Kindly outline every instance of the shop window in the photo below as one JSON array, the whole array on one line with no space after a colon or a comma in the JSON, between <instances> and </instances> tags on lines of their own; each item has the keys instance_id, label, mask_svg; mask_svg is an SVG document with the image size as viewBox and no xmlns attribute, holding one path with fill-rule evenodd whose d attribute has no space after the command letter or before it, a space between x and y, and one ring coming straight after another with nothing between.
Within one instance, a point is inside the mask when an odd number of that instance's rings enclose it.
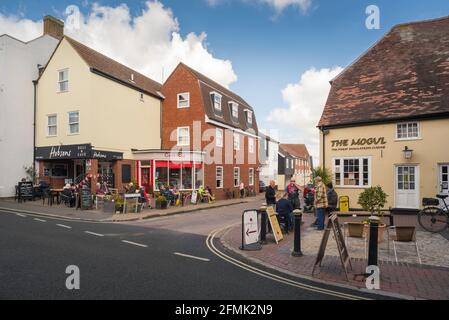
<instances>
[{"instance_id":1,"label":"shop window","mask_svg":"<svg viewBox=\"0 0 449 320\"><path fill-rule=\"evenodd\" d=\"M216 167L216 188L223 188L223 167Z\"/></svg>"},{"instance_id":2,"label":"shop window","mask_svg":"<svg viewBox=\"0 0 449 320\"><path fill-rule=\"evenodd\" d=\"M238 187L240 184L240 169L239 167L235 167L234 170L234 187Z\"/></svg>"},{"instance_id":3,"label":"shop window","mask_svg":"<svg viewBox=\"0 0 449 320\"><path fill-rule=\"evenodd\" d=\"M177 107L180 108L189 108L190 106L190 94L188 93L182 93L177 95Z\"/></svg>"},{"instance_id":4,"label":"shop window","mask_svg":"<svg viewBox=\"0 0 449 320\"><path fill-rule=\"evenodd\" d=\"M168 182L169 186L173 186L177 188L178 190L181 186L181 163L177 162L170 162L169 165L169 180Z\"/></svg>"},{"instance_id":5,"label":"shop window","mask_svg":"<svg viewBox=\"0 0 449 320\"><path fill-rule=\"evenodd\" d=\"M398 123L396 126L397 130L396 134L396 138L399 140L418 139L420 136L420 130L418 122L410 122L408 123Z\"/></svg>"},{"instance_id":6,"label":"shop window","mask_svg":"<svg viewBox=\"0 0 449 320\"><path fill-rule=\"evenodd\" d=\"M189 190L193 188L193 168L192 163L190 163L184 162L182 166L182 179L181 177L182 184L181 189L184 190Z\"/></svg>"},{"instance_id":7,"label":"shop window","mask_svg":"<svg viewBox=\"0 0 449 320\"><path fill-rule=\"evenodd\" d=\"M131 182L131 165L123 164L122 167L122 183L126 184Z\"/></svg>"},{"instance_id":8,"label":"shop window","mask_svg":"<svg viewBox=\"0 0 449 320\"><path fill-rule=\"evenodd\" d=\"M371 179L371 171L370 158L364 157L359 158L337 158L333 160L333 179L336 186L345 187L369 187Z\"/></svg>"},{"instance_id":9,"label":"shop window","mask_svg":"<svg viewBox=\"0 0 449 320\"><path fill-rule=\"evenodd\" d=\"M69 120L69 134L71 135L75 134L79 134L79 112L77 111L73 112L69 112L68 114Z\"/></svg>"},{"instance_id":10,"label":"shop window","mask_svg":"<svg viewBox=\"0 0 449 320\"><path fill-rule=\"evenodd\" d=\"M254 185L254 168L250 168L249 171L249 185L252 186Z\"/></svg>"},{"instance_id":11,"label":"shop window","mask_svg":"<svg viewBox=\"0 0 449 320\"><path fill-rule=\"evenodd\" d=\"M57 115L48 115L47 118L47 136L56 136L57 134Z\"/></svg>"},{"instance_id":12,"label":"shop window","mask_svg":"<svg viewBox=\"0 0 449 320\"><path fill-rule=\"evenodd\" d=\"M201 164L196 164L195 169L195 187L197 190L200 186L204 186L204 172L203 165Z\"/></svg>"},{"instance_id":13,"label":"shop window","mask_svg":"<svg viewBox=\"0 0 449 320\"><path fill-rule=\"evenodd\" d=\"M156 161L155 168L155 184L156 190L159 190L161 185L166 186L168 186L168 161Z\"/></svg>"},{"instance_id":14,"label":"shop window","mask_svg":"<svg viewBox=\"0 0 449 320\"><path fill-rule=\"evenodd\" d=\"M68 69L63 69L65 70L59 70L58 73L58 92L62 93L63 92L67 92L68 90L68 82L69 84L68 77Z\"/></svg>"},{"instance_id":15,"label":"shop window","mask_svg":"<svg viewBox=\"0 0 449 320\"><path fill-rule=\"evenodd\" d=\"M66 164L50 163L46 163L44 166L44 176L56 178L67 178L68 176L68 165Z\"/></svg>"}]
</instances>

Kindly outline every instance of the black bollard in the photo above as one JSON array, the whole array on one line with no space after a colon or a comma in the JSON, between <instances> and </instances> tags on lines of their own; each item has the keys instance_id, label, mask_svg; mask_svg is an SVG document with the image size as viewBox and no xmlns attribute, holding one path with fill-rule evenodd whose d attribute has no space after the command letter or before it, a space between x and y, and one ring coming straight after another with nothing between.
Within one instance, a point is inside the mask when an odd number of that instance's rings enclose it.
<instances>
[{"instance_id":1,"label":"black bollard","mask_svg":"<svg viewBox=\"0 0 449 320\"><path fill-rule=\"evenodd\" d=\"M302 211L297 209L295 210L294 211L295 218L294 231L294 249L291 255L295 257L299 257L303 256L301 249L301 233L302 215Z\"/></svg>"},{"instance_id":2,"label":"black bollard","mask_svg":"<svg viewBox=\"0 0 449 320\"><path fill-rule=\"evenodd\" d=\"M370 223L369 241L368 258L368 266L377 266L378 264L378 227L380 222L380 218L375 216L371 216L369 219Z\"/></svg>"},{"instance_id":3,"label":"black bollard","mask_svg":"<svg viewBox=\"0 0 449 320\"><path fill-rule=\"evenodd\" d=\"M266 241L267 221L267 210L266 206L262 206L259 210L259 211L261 214L261 223L260 240L260 244L264 244L268 243Z\"/></svg>"}]
</instances>

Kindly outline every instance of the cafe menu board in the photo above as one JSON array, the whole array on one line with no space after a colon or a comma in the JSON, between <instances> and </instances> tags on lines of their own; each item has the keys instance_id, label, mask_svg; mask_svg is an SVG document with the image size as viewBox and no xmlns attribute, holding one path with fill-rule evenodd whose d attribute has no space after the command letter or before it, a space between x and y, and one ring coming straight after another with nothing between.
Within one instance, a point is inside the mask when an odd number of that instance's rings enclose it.
<instances>
[{"instance_id":1,"label":"cafe menu board","mask_svg":"<svg viewBox=\"0 0 449 320\"><path fill-rule=\"evenodd\" d=\"M18 186L19 190L19 201L33 200L33 183L31 182L19 182Z\"/></svg>"},{"instance_id":2,"label":"cafe menu board","mask_svg":"<svg viewBox=\"0 0 449 320\"><path fill-rule=\"evenodd\" d=\"M90 188L84 185L80 192L81 200L81 209L84 210L88 210L92 209L93 204L92 201L92 196Z\"/></svg>"}]
</instances>

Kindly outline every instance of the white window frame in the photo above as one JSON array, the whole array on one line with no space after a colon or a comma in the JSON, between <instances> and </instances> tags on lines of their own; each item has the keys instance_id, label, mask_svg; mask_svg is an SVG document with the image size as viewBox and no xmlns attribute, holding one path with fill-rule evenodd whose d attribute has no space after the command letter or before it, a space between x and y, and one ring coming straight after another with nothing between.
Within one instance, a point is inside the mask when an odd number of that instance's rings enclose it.
<instances>
[{"instance_id":1,"label":"white window frame","mask_svg":"<svg viewBox=\"0 0 449 320\"><path fill-rule=\"evenodd\" d=\"M396 140L401 141L413 140L417 140L421 139L421 132L420 123L417 121L411 121L407 122L404 122L396 123L396 127L395 125L396 130L395 137L396 135ZM416 124L417 126L417 136L415 137L410 137L409 134L409 126ZM406 128L406 137L399 137L399 127L401 126L405 126Z\"/></svg>"},{"instance_id":2,"label":"white window frame","mask_svg":"<svg viewBox=\"0 0 449 320\"><path fill-rule=\"evenodd\" d=\"M63 69L58 70L58 83L57 92L60 93L64 93L69 91L69 69L67 68ZM61 90L61 84L63 83L67 83L67 87L66 90ZM66 74L66 79L61 80L60 78L60 74L65 72Z\"/></svg>"},{"instance_id":3,"label":"white window frame","mask_svg":"<svg viewBox=\"0 0 449 320\"><path fill-rule=\"evenodd\" d=\"M224 187L224 170L223 166L217 166L216 169L216 188L219 189L223 189ZM217 186L217 182L220 181L220 186ZM221 169L221 175L219 175L219 169Z\"/></svg>"},{"instance_id":4,"label":"white window frame","mask_svg":"<svg viewBox=\"0 0 449 320\"><path fill-rule=\"evenodd\" d=\"M178 127L177 130L177 146L190 146L190 127L186 126L188 127ZM187 142L183 143L180 142L180 131L187 129L188 134L187 135Z\"/></svg>"},{"instance_id":5,"label":"white window frame","mask_svg":"<svg viewBox=\"0 0 449 320\"><path fill-rule=\"evenodd\" d=\"M240 150L240 146L241 142L240 134L236 133L234 133L233 138L234 150L238 151Z\"/></svg>"},{"instance_id":6,"label":"white window frame","mask_svg":"<svg viewBox=\"0 0 449 320\"><path fill-rule=\"evenodd\" d=\"M250 168L249 171L249 186L254 186L255 181L255 177L254 172L255 172L254 168Z\"/></svg>"},{"instance_id":7,"label":"white window frame","mask_svg":"<svg viewBox=\"0 0 449 320\"><path fill-rule=\"evenodd\" d=\"M246 110L246 117L247 123L252 125L253 121L253 112L249 110Z\"/></svg>"},{"instance_id":8,"label":"white window frame","mask_svg":"<svg viewBox=\"0 0 449 320\"><path fill-rule=\"evenodd\" d=\"M212 92L210 93L212 97L213 107L215 111L222 112L222 95L216 92ZM217 97L219 97L220 101L219 108L217 108L217 105L215 99Z\"/></svg>"},{"instance_id":9,"label":"white window frame","mask_svg":"<svg viewBox=\"0 0 449 320\"><path fill-rule=\"evenodd\" d=\"M188 92L183 92L185 93L181 93L177 94L177 107L178 109L189 108L190 106L190 93ZM182 96L186 96L187 99L182 101L187 101L187 105L185 106L181 106L180 103L180 97Z\"/></svg>"},{"instance_id":10,"label":"white window frame","mask_svg":"<svg viewBox=\"0 0 449 320\"><path fill-rule=\"evenodd\" d=\"M254 153L254 139L250 137L248 137L248 149L249 153Z\"/></svg>"},{"instance_id":11,"label":"white window frame","mask_svg":"<svg viewBox=\"0 0 449 320\"><path fill-rule=\"evenodd\" d=\"M240 167L234 167L233 172L234 187L239 187L240 185ZM236 172L237 174L237 180L236 177ZM237 183L234 182L237 181Z\"/></svg>"},{"instance_id":12,"label":"white window frame","mask_svg":"<svg viewBox=\"0 0 449 320\"><path fill-rule=\"evenodd\" d=\"M57 114L51 114L47 115L47 132L46 136L49 137L55 137L57 136ZM49 118L51 117L55 117L56 121L55 120L55 124L50 125L49 122ZM53 135L50 134L50 127L55 127L56 131L56 133Z\"/></svg>"},{"instance_id":13,"label":"white window frame","mask_svg":"<svg viewBox=\"0 0 449 320\"><path fill-rule=\"evenodd\" d=\"M80 112L78 111L71 111L67 113L68 119L68 135L79 135L80 133ZM78 115L78 120L79 121L70 123L70 114L73 113L77 113ZM71 133L71 125L73 125L74 124L78 124L78 132Z\"/></svg>"},{"instance_id":14,"label":"white window frame","mask_svg":"<svg viewBox=\"0 0 449 320\"><path fill-rule=\"evenodd\" d=\"M333 181L334 185L339 188L352 189L364 189L372 187L372 156L355 156L353 157L336 157L332 159L332 163ZM359 185L344 185L344 160L359 160ZM364 177L363 164L364 159L368 159L368 185L363 185L364 181ZM336 173L340 173L340 184L337 184L336 177ZM340 165L336 167L336 160L340 160Z\"/></svg>"},{"instance_id":15,"label":"white window frame","mask_svg":"<svg viewBox=\"0 0 449 320\"><path fill-rule=\"evenodd\" d=\"M223 129L217 128L216 129L216 134L215 139L216 143L216 147L218 147L222 148L224 144L224 133Z\"/></svg>"},{"instance_id":16,"label":"white window frame","mask_svg":"<svg viewBox=\"0 0 449 320\"><path fill-rule=\"evenodd\" d=\"M235 121L234 122L238 121L239 117L239 110L238 106L240 106L235 102L229 102L229 103L231 110L231 119ZM235 114L236 112L236 116Z\"/></svg>"}]
</instances>

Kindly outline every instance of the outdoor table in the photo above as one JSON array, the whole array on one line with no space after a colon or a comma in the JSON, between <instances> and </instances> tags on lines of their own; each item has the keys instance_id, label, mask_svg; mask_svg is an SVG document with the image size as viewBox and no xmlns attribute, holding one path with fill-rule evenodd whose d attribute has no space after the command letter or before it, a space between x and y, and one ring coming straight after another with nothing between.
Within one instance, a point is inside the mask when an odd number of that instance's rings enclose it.
<instances>
[{"instance_id":1,"label":"outdoor table","mask_svg":"<svg viewBox=\"0 0 449 320\"><path fill-rule=\"evenodd\" d=\"M57 200L57 204L60 204L60 195L63 191L63 189L50 189L51 203L52 205L53 203L53 194L56 194Z\"/></svg>"},{"instance_id":2,"label":"outdoor table","mask_svg":"<svg viewBox=\"0 0 449 320\"><path fill-rule=\"evenodd\" d=\"M124 198L123 213L126 213L127 211L127 200L130 199L136 199L135 206L136 204L135 213L137 213L138 201L141 196L140 193L135 193L131 194L124 194Z\"/></svg>"}]
</instances>

